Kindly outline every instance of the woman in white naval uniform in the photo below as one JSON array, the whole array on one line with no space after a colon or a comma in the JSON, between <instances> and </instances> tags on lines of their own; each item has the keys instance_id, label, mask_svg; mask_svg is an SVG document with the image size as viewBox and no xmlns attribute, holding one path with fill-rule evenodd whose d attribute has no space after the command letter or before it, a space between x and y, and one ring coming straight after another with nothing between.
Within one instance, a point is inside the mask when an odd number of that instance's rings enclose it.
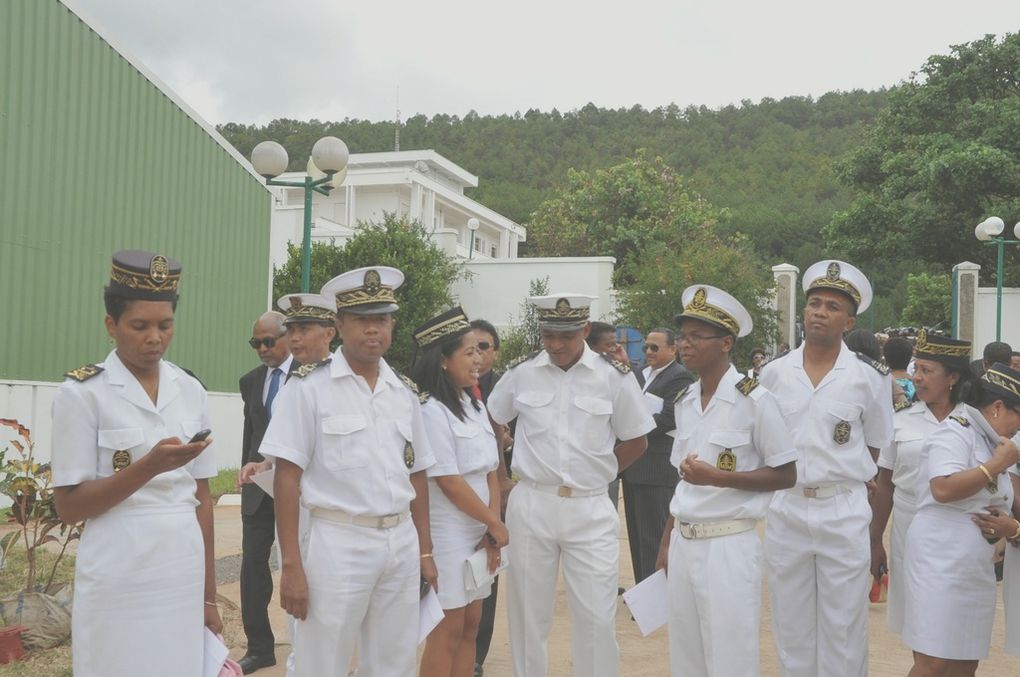
<instances>
[{"instance_id":1,"label":"woman in white naval uniform","mask_svg":"<svg viewBox=\"0 0 1020 677\"><path fill-rule=\"evenodd\" d=\"M69 373L54 399L52 467L57 512L66 523L87 520L76 559L74 606L72 618L73 670L76 677L125 677L138 674L177 677L203 674L203 625L218 633L222 627L215 602L212 508L207 479L217 473L213 453L204 451L211 441L185 443L208 424L205 391L195 378L161 358L173 337L180 264L164 256L140 251L122 251L114 255L111 281L105 292L106 328L116 347L101 365L87 365Z\"/></svg>"},{"instance_id":2,"label":"woman in white naval uniform","mask_svg":"<svg viewBox=\"0 0 1020 677\"><path fill-rule=\"evenodd\" d=\"M476 339L461 308L456 307L430 320L414 331L415 341L423 352L414 365L413 376L419 387L431 397L422 407L422 416L436 462L428 471L430 518L434 560L439 573L438 596L446 616L428 637L419 672L422 677L471 677L474 671L475 643L483 600L489 595L491 584L467 590L464 573L465 561L477 550L484 547L488 553L490 572L499 564L500 548L508 543L508 533L500 518L500 500L497 441L485 408L470 390L477 385L481 361Z\"/></svg>"},{"instance_id":3,"label":"woman in white naval uniform","mask_svg":"<svg viewBox=\"0 0 1020 677\"><path fill-rule=\"evenodd\" d=\"M971 515L988 511L1010 512L1013 502L1013 490L1007 470L1019 460L1017 446L1009 439L1020 430L1020 373L997 362L975 383L967 397L968 405L963 416L951 416L929 435L920 454L919 507L907 533L904 567L906 590L906 605L902 638L915 653L911 677L974 674L979 660L987 657L995 609L996 585L992 561L994 550L994 529L988 527L984 533L973 525Z\"/></svg>"},{"instance_id":4,"label":"woman in white naval uniform","mask_svg":"<svg viewBox=\"0 0 1020 677\"><path fill-rule=\"evenodd\" d=\"M892 443L881 450L878 461L879 471L875 496L872 503L874 513L870 529L872 554L871 573L878 580L887 568L890 572L887 619L890 630L902 633L905 596L903 580L903 556L907 530L917 509L918 495L919 457L924 440L949 415L962 416L964 406L961 401L966 388L973 377L969 364L971 342L940 336L930 336L923 330L918 334L915 349L915 367L914 380L918 402L898 406L894 418L894 438ZM892 519L888 560L882 540L891 513Z\"/></svg>"}]
</instances>

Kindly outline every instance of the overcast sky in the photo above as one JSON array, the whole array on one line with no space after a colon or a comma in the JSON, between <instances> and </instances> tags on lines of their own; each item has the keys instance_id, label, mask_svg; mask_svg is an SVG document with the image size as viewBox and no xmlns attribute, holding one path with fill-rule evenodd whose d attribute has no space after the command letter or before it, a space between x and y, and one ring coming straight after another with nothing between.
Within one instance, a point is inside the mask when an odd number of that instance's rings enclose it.
<instances>
[{"instance_id":1,"label":"overcast sky","mask_svg":"<svg viewBox=\"0 0 1020 677\"><path fill-rule=\"evenodd\" d=\"M861 0L837 3L830 0L518 0L496 3L483 0L289 0L69 0L211 122L264 123L280 117L303 119L393 119L399 98L403 118L416 114L513 113L530 109L570 111L591 102L602 107L680 105L720 106L741 101L895 85L920 67L929 55L948 52L950 45L1020 30L1020 0Z\"/></svg>"}]
</instances>

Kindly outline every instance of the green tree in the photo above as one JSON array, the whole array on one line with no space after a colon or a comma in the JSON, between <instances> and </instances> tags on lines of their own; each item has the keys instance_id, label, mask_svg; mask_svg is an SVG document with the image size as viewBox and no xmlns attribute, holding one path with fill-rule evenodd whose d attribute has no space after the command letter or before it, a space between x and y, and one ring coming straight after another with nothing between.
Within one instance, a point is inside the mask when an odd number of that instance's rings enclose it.
<instances>
[{"instance_id":1,"label":"green tree","mask_svg":"<svg viewBox=\"0 0 1020 677\"><path fill-rule=\"evenodd\" d=\"M461 267L430 241L420 223L398 218L393 213L385 213L383 223L359 223L359 232L342 246L326 243L312 243L310 285L313 291L321 288L323 284L340 273L360 267L378 265L399 268L405 274L405 282L395 293L400 306L392 344L385 358L396 369L406 371L410 366L415 351L412 330L452 304L451 285L462 273ZM301 252L299 247L288 244L288 261L274 272L274 299L300 290Z\"/></svg>"},{"instance_id":2,"label":"green tree","mask_svg":"<svg viewBox=\"0 0 1020 677\"><path fill-rule=\"evenodd\" d=\"M1020 34L1013 33L998 41L993 35L951 48L951 54L932 56L908 81L889 94L888 104L864 142L840 164L840 177L859 194L850 205L833 217L823 232L832 251L853 261L871 261L882 287L891 288L902 272L930 268L943 272L964 259L979 262L994 272L993 252L976 241L972 228L987 215L999 215L1011 224L1020 218ZM1009 252L1015 270L1016 252Z\"/></svg>"},{"instance_id":3,"label":"green tree","mask_svg":"<svg viewBox=\"0 0 1020 677\"><path fill-rule=\"evenodd\" d=\"M507 364L522 356L530 353L540 348L540 336L537 308L525 299L520 305L519 320L509 331L505 332L500 343L499 361L496 367L500 369L505 369ZM534 279L529 282L529 296L542 296L548 294L549 277Z\"/></svg>"},{"instance_id":4,"label":"green tree","mask_svg":"<svg viewBox=\"0 0 1020 677\"><path fill-rule=\"evenodd\" d=\"M918 327L935 327L948 328L951 318L951 278L949 274L934 275L927 273L908 274L906 278L906 303L900 320L904 325Z\"/></svg>"}]
</instances>

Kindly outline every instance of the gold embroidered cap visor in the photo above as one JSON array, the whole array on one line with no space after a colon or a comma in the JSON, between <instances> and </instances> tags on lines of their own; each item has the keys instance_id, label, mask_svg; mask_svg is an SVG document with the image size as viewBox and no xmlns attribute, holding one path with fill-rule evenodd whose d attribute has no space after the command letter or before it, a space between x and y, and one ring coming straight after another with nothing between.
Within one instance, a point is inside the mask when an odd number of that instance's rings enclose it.
<instances>
[{"instance_id":1,"label":"gold embroidered cap visor","mask_svg":"<svg viewBox=\"0 0 1020 677\"><path fill-rule=\"evenodd\" d=\"M106 289L107 293L131 299L175 302L178 298L178 288L181 276L181 264L165 255L141 250L122 250L113 254L110 282Z\"/></svg>"},{"instance_id":2,"label":"gold embroidered cap visor","mask_svg":"<svg viewBox=\"0 0 1020 677\"><path fill-rule=\"evenodd\" d=\"M540 331L573 332L581 329L589 322L591 304L597 297L583 294L567 293L561 293L549 295L529 297L529 301L537 310Z\"/></svg>"},{"instance_id":3,"label":"gold embroidered cap visor","mask_svg":"<svg viewBox=\"0 0 1020 677\"><path fill-rule=\"evenodd\" d=\"M468 318L459 305L432 318L413 331L413 337L419 348L426 349L440 342L466 334L471 328Z\"/></svg>"},{"instance_id":4,"label":"gold embroidered cap visor","mask_svg":"<svg viewBox=\"0 0 1020 677\"><path fill-rule=\"evenodd\" d=\"M994 363L984 374L981 378L983 388L1002 398L1005 403L1011 407L1020 406L1020 372L1002 363Z\"/></svg>"},{"instance_id":5,"label":"gold embroidered cap visor","mask_svg":"<svg viewBox=\"0 0 1020 677\"><path fill-rule=\"evenodd\" d=\"M709 285L692 285L684 290L682 294L683 311L674 318L677 323L686 318L699 320L720 328L739 338L749 335L754 327L751 316L740 302L727 292Z\"/></svg>"},{"instance_id":6,"label":"gold embroidered cap visor","mask_svg":"<svg viewBox=\"0 0 1020 677\"><path fill-rule=\"evenodd\" d=\"M960 369L968 369L971 351L971 342L938 335L930 335L923 329L917 334L915 346L915 358L933 360Z\"/></svg>"},{"instance_id":7,"label":"gold embroidered cap visor","mask_svg":"<svg viewBox=\"0 0 1020 677\"><path fill-rule=\"evenodd\" d=\"M857 314L863 313L870 306L873 296L872 288L866 277L861 271L851 264L836 260L823 260L812 265L805 272L802 279L802 290L807 294L816 289L828 289L840 292L848 297L854 302Z\"/></svg>"},{"instance_id":8,"label":"gold embroidered cap visor","mask_svg":"<svg viewBox=\"0 0 1020 677\"><path fill-rule=\"evenodd\" d=\"M333 324L336 316L331 299L317 294L290 294L282 297L277 301L277 305L285 315L284 325L311 322Z\"/></svg>"},{"instance_id":9,"label":"gold embroidered cap visor","mask_svg":"<svg viewBox=\"0 0 1020 677\"><path fill-rule=\"evenodd\" d=\"M392 313L399 309L394 292L404 282L404 274L398 269L385 266L373 266L355 269L334 277L322 287L320 294L328 299L334 299L337 313L348 313L366 315Z\"/></svg>"}]
</instances>

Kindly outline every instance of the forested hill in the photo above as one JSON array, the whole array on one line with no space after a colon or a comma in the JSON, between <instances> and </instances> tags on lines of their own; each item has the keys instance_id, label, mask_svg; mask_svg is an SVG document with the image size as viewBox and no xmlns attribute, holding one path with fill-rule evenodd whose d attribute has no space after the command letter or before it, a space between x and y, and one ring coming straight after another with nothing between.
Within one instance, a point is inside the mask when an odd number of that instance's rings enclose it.
<instances>
[{"instance_id":1,"label":"forested hill","mask_svg":"<svg viewBox=\"0 0 1020 677\"><path fill-rule=\"evenodd\" d=\"M886 103L887 91L831 92L818 98L792 97L713 110L705 107L604 109L591 104L569 113L529 111L523 114L491 116L414 116L403 123L400 133L400 150L433 149L480 177L480 185L470 193L475 199L525 225L532 211L563 182L568 169L590 169L615 165L644 147L686 176L691 192L730 212L724 227L750 236L767 262L789 261L803 268L822 255L821 227L850 202L850 192L835 178L834 163L857 144L866 125L872 122ZM347 120L340 122L280 120L262 126L228 123L218 129L245 157L259 141L270 139L283 143L291 156L291 170L302 170L314 141L327 134L342 138L353 152L392 151L394 146L394 123Z\"/></svg>"}]
</instances>

